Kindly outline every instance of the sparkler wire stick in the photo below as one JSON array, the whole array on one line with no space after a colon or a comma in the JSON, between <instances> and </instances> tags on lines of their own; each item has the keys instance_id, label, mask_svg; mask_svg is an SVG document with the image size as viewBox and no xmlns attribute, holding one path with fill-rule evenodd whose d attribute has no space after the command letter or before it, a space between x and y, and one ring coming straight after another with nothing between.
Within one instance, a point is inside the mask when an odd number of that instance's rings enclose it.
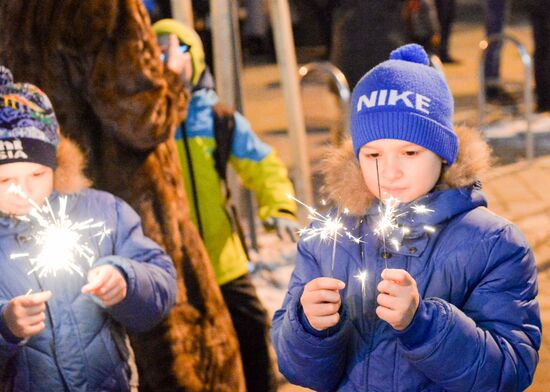
<instances>
[{"instance_id":1,"label":"sparkler wire stick","mask_svg":"<svg viewBox=\"0 0 550 392\"><path fill-rule=\"evenodd\" d=\"M375 160L376 166L377 184L378 188L379 198L379 202L382 203L382 198L380 181L379 172L379 166L378 159ZM384 259L385 267L387 270L387 260L386 255L387 257L387 249L386 244L385 233L382 233L383 251L382 256Z\"/></svg>"},{"instance_id":2,"label":"sparkler wire stick","mask_svg":"<svg viewBox=\"0 0 550 392\"><path fill-rule=\"evenodd\" d=\"M334 232L333 245L331 260L331 274L333 277L334 273L334 266L336 251L336 245L338 232L336 231ZM339 221L339 210L338 208L337 214L337 218ZM339 228L337 227L335 227L336 230Z\"/></svg>"}]
</instances>

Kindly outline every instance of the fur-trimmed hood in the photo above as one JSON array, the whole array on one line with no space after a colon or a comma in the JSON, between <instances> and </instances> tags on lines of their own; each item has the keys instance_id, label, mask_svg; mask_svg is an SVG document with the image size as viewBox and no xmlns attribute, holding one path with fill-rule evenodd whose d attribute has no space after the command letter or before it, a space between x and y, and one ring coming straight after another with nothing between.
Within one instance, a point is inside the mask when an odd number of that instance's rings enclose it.
<instances>
[{"instance_id":1,"label":"fur-trimmed hood","mask_svg":"<svg viewBox=\"0 0 550 392\"><path fill-rule=\"evenodd\" d=\"M338 148L329 149L323 161L322 172L324 179L324 184L321 189L323 195L339 208L349 210L350 215L362 216L375 197L368 189L364 181L358 160L354 154L351 139L347 138ZM442 182L438 187L439 190L464 187L472 185L479 179L480 175L490 167L491 149L476 130L464 127L457 127L456 131L459 141L459 149L457 161L451 166L445 170Z\"/></svg>"},{"instance_id":2,"label":"fur-trimmed hood","mask_svg":"<svg viewBox=\"0 0 550 392\"><path fill-rule=\"evenodd\" d=\"M83 174L84 168L86 164L84 155L78 146L68 138L62 136L57 151L57 167L54 176L54 187L56 191L66 194L75 193L92 185L91 181Z\"/></svg>"}]
</instances>

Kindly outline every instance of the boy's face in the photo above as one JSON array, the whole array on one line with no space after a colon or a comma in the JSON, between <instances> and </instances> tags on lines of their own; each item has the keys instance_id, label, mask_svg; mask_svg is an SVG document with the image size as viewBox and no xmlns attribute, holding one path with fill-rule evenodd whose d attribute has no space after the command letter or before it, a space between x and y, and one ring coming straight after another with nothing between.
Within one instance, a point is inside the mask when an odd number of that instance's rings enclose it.
<instances>
[{"instance_id":1,"label":"boy's face","mask_svg":"<svg viewBox=\"0 0 550 392\"><path fill-rule=\"evenodd\" d=\"M405 203L413 201L431 191L439 179L442 166L442 159L430 150L410 142L393 139L379 139L364 145L359 152L359 161L365 183L372 194L379 198L379 184L382 202L392 196ZM377 166L376 161L378 161L378 177L377 174Z\"/></svg>"},{"instance_id":2,"label":"boy's face","mask_svg":"<svg viewBox=\"0 0 550 392\"><path fill-rule=\"evenodd\" d=\"M11 184L19 186L24 193L40 206L53 190L53 170L49 167L40 164L29 162L14 162L16 163L0 164L0 211L10 214L21 215L29 213L32 207L26 199L14 193L7 192Z\"/></svg>"}]
</instances>

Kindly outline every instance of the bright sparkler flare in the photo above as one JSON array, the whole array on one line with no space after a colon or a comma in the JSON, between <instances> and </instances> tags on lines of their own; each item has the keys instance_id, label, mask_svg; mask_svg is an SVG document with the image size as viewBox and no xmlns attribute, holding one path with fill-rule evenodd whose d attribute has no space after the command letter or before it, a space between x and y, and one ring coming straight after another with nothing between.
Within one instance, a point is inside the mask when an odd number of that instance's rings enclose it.
<instances>
[{"instance_id":1,"label":"bright sparkler flare","mask_svg":"<svg viewBox=\"0 0 550 392\"><path fill-rule=\"evenodd\" d=\"M333 217L319 213L316 209L301 201L290 194L287 194L287 197L304 206L309 212L308 218L312 221L316 221L321 223L321 226L316 228L304 228L299 231L299 235L307 241L318 236L321 240L330 241L337 241L338 237L345 236L356 243L362 243L361 239L351 234L343 224L341 221L341 216ZM347 215L349 211L346 207L343 212ZM323 199L322 204L326 204Z\"/></svg>"},{"instance_id":2,"label":"bright sparkler flare","mask_svg":"<svg viewBox=\"0 0 550 392\"><path fill-rule=\"evenodd\" d=\"M71 273L75 272L82 276L84 272L78 261L83 257L91 267L96 258L94 251L88 245L83 237L82 232L92 229L98 229L90 238L99 237L99 245L112 231L106 228L104 222L96 222L92 219L73 223L66 213L67 201L67 196L60 196L59 210L56 215L47 198L41 207L26 195L18 185L11 184L7 192L16 194L29 202L32 208L28 216L19 217L19 219L27 221L34 220L40 227L33 235L35 243L41 247L39 253L33 257L28 253L14 253L10 254L10 259L28 258L33 268L28 272L29 275L36 271L41 278L50 274L55 276L57 272L63 270Z\"/></svg>"},{"instance_id":3,"label":"bright sparkler flare","mask_svg":"<svg viewBox=\"0 0 550 392\"><path fill-rule=\"evenodd\" d=\"M398 207L400 203L400 200L392 196L391 196L383 202L383 207L380 205L380 218L375 227L374 232L381 237L383 241L384 251L386 251L386 238L390 236L396 229L400 229L403 235L407 235L411 232L410 228L406 226L399 226L397 222L397 218L408 213L408 211L403 211L398 214ZM430 209L425 205L419 204L410 206L412 212L419 215L432 213L435 210ZM401 244L396 238L389 238L389 241L396 251L400 250ZM437 229L433 226L429 225L424 225L423 228L426 233L434 233Z\"/></svg>"},{"instance_id":4,"label":"bright sparkler flare","mask_svg":"<svg viewBox=\"0 0 550 392\"><path fill-rule=\"evenodd\" d=\"M400 201L392 196L384 201L383 206L384 204L383 210L381 207L381 214L380 218L378 222L375 226L374 232L378 235L380 235L384 238L396 229L398 228L397 219L398 215L396 214L397 208L400 203Z\"/></svg>"},{"instance_id":5,"label":"bright sparkler flare","mask_svg":"<svg viewBox=\"0 0 550 392\"><path fill-rule=\"evenodd\" d=\"M417 214L425 214L430 213L435 211L426 207L428 206L422 205L414 205L410 208Z\"/></svg>"},{"instance_id":6,"label":"bright sparkler flare","mask_svg":"<svg viewBox=\"0 0 550 392\"><path fill-rule=\"evenodd\" d=\"M362 296L364 297L366 294L366 285L367 271L363 270L365 271L360 271L356 276L355 274L354 278L358 279L361 284L361 288Z\"/></svg>"},{"instance_id":7,"label":"bright sparkler flare","mask_svg":"<svg viewBox=\"0 0 550 392\"><path fill-rule=\"evenodd\" d=\"M336 244L339 236L344 236L358 244L362 242L360 238L353 235L347 230L341 221L341 217L338 213L335 217L321 214L314 208L301 201L290 194L287 194L287 197L307 208L309 212L308 219L322 223L321 227L311 227L300 229L298 234L306 241L311 239L317 237L324 241L333 241L331 261L331 270L333 273L336 253ZM347 208L343 210L346 215L349 212ZM324 200L322 200L322 205L326 204Z\"/></svg>"}]
</instances>

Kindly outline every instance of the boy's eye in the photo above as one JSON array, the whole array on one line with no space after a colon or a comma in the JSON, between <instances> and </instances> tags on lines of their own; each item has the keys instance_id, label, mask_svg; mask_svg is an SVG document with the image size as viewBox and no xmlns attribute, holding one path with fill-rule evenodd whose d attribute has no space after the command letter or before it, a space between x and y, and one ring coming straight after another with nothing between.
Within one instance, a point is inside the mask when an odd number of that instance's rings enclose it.
<instances>
[{"instance_id":1,"label":"boy's eye","mask_svg":"<svg viewBox=\"0 0 550 392\"><path fill-rule=\"evenodd\" d=\"M11 181L10 180L9 178L0 178L0 183L2 184L6 184Z\"/></svg>"},{"instance_id":2,"label":"boy's eye","mask_svg":"<svg viewBox=\"0 0 550 392\"><path fill-rule=\"evenodd\" d=\"M371 152L373 153L366 153L364 154L366 158L373 159L379 158L380 156L380 154L375 152Z\"/></svg>"},{"instance_id":3,"label":"boy's eye","mask_svg":"<svg viewBox=\"0 0 550 392\"><path fill-rule=\"evenodd\" d=\"M403 153L407 156L415 156L419 154L421 152L417 150L408 150Z\"/></svg>"},{"instance_id":4,"label":"boy's eye","mask_svg":"<svg viewBox=\"0 0 550 392\"><path fill-rule=\"evenodd\" d=\"M43 175L44 173L45 175L45 171L40 171L42 172L37 172L33 173L34 178L35 177L39 177Z\"/></svg>"}]
</instances>

